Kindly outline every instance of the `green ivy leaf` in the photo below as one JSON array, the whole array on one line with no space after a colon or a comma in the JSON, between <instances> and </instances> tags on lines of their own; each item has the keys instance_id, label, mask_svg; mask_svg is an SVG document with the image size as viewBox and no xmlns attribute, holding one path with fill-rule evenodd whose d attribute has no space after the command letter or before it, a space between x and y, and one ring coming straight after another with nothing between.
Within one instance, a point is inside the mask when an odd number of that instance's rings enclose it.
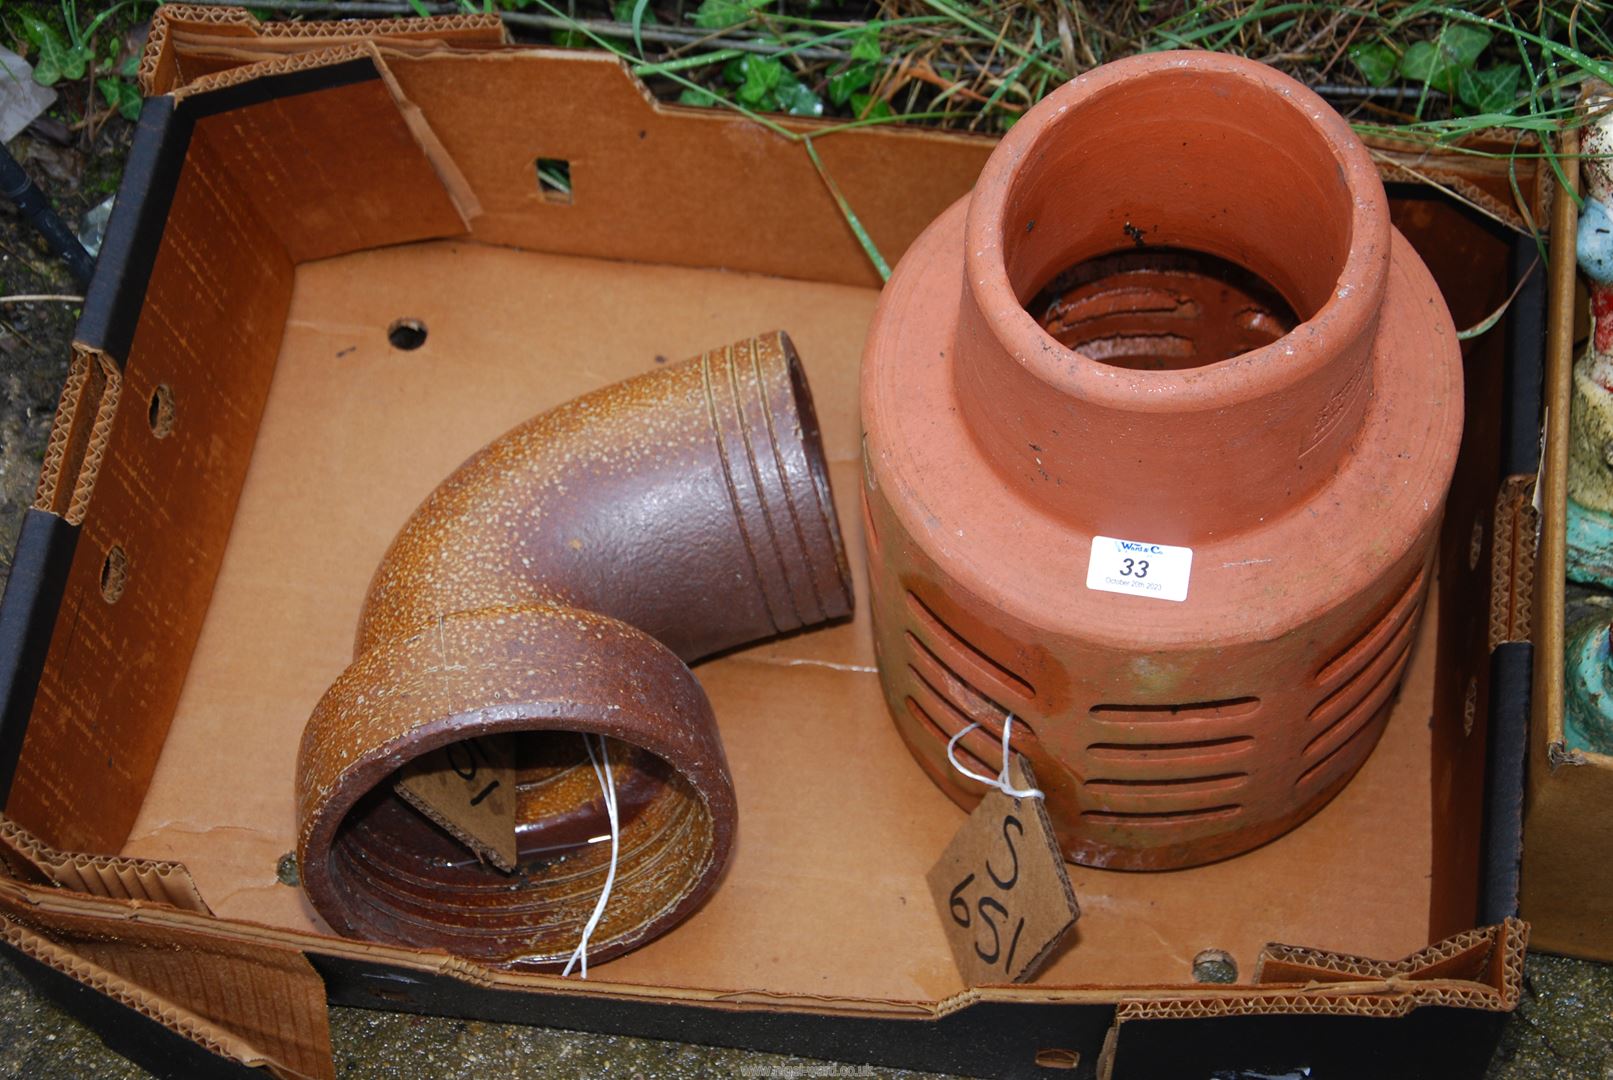
<instances>
[{"instance_id":1,"label":"green ivy leaf","mask_svg":"<svg viewBox=\"0 0 1613 1080\"><path fill-rule=\"evenodd\" d=\"M775 96L781 111L795 116L820 117L824 114L824 103L818 95L792 75L786 72L775 92Z\"/></svg>"},{"instance_id":2,"label":"green ivy leaf","mask_svg":"<svg viewBox=\"0 0 1613 1080\"><path fill-rule=\"evenodd\" d=\"M1400 74L1413 83L1423 83L1453 95L1457 94L1459 77L1465 71L1470 71L1493 37L1490 31L1472 26L1446 24L1434 41L1416 42L1407 48L1400 62Z\"/></svg>"},{"instance_id":3,"label":"green ivy leaf","mask_svg":"<svg viewBox=\"0 0 1613 1080\"><path fill-rule=\"evenodd\" d=\"M107 104L114 107L128 120L137 122L142 104L142 99L139 90L132 84L116 77L104 77L97 79L96 84Z\"/></svg>"},{"instance_id":4,"label":"green ivy leaf","mask_svg":"<svg viewBox=\"0 0 1613 1080\"><path fill-rule=\"evenodd\" d=\"M852 94L851 100L852 112L859 119L884 119L892 117L894 113L889 104L884 99L874 99L863 93Z\"/></svg>"},{"instance_id":5,"label":"green ivy leaf","mask_svg":"<svg viewBox=\"0 0 1613 1080\"><path fill-rule=\"evenodd\" d=\"M1349 50L1349 56L1362 76L1371 86L1379 87L1385 86L1393 79L1399 59L1388 46L1380 42L1364 42L1353 45Z\"/></svg>"},{"instance_id":6,"label":"green ivy leaf","mask_svg":"<svg viewBox=\"0 0 1613 1080\"><path fill-rule=\"evenodd\" d=\"M744 78L737 92L739 101L762 110L775 103L773 92L779 85L784 72L783 64L778 59L751 54L741 59Z\"/></svg>"},{"instance_id":7,"label":"green ivy leaf","mask_svg":"<svg viewBox=\"0 0 1613 1080\"><path fill-rule=\"evenodd\" d=\"M692 18L695 25L701 29L718 30L737 25L748 20L753 12L766 4L768 0L703 0Z\"/></svg>"},{"instance_id":8,"label":"green ivy leaf","mask_svg":"<svg viewBox=\"0 0 1613 1080\"><path fill-rule=\"evenodd\" d=\"M1447 75L1447 65L1443 56L1432 41L1419 41L1408 46L1401 59L1399 68L1401 76L1409 82L1426 83L1442 89Z\"/></svg>"},{"instance_id":9,"label":"green ivy leaf","mask_svg":"<svg viewBox=\"0 0 1613 1080\"><path fill-rule=\"evenodd\" d=\"M869 28L855 37L851 51L851 58L853 62L864 62L877 63L883 56L879 41L879 35L877 29Z\"/></svg>"},{"instance_id":10,"label":"green ivy leaf","mask_svg":"<svg viewBox=\"0 0 1613 1080\"><path fill-rule=\"evenodd\" d=\"M1492 32L1484 28L1460 24L1448 24L1443 29L1438 39L1439 46L1453 65L1459 68L1473 68L1479 56L1489 44L1493 36Z\"/></svg>"},{"instance_id":11,"label":"green ivy leaf","mask_svg":"<svg viewBox=\"0 0 1613 1080\"><path fill-rule=\"evenodd\" d=\"M36 54L33 60L35 82L43 86L52 86L63 78L68 64L68 51L62 37L53 27L31 14L24 12L19 14L25 37L35 46Z\"/></svg>"},{"instance_id":12,"label":"green ivy leaf","mask_svg":"<svg viewBox=\"0 0 1613 1080\"><path fill-rule=\"evenodd\" d=\"M1465 70L1459 73L1457 83L1460 100L1478 113L1508 113L1515 106L1522 70L1519 64L1506 64L1484 71L1473 71Z\"/></svg>"},{"instance_id":13,"label":"green ivy leaf","mask_svg":"<svg viewBox=\"0 0 1613 1080\"><path fill-rule=\"evenodd\" d=\"M75 45L67 50L61 62L61 70L64 77L70 81L74 81L84 78L90 61L92 57L91 51L83 45Z\"/></svg>"},{"instance_id":14,"label":"green ivy leaf","mask_svg":"<svg viewBox=\"0 0 1613 1080\"><path fill-rule=\"evenodd\" d=\"M709 91L690 87L683 90L677 100L679 104L701 107L709 107L715 105L719 99Z\"/></svg>"},{"instance_id":15,"label":"green ivy leaf","mask_svg":"<svg viewBox=\"0 0 1613 1080\"><path fill-rule=\"evenodd\" d=\"M48 44L53 44L58 49L64 48L64 44L58 32L36 16L25 11L18 14L23 25L24 35L36 49L44 50Z\"/></svg>"},{"instance_id":16,"label":"green ivy leaf","mask_svg":"<svg viewBox=\"0 0 1613 1080\"><path fill-rule=\"evenodd\" d=\"M567 29L558 29L550 31L550 41L562 47L573 48L587 48L591 43L586 35L579 31Z\"/></svg>"},{"instance_id":17,"label":"green ivy leaf","mask_svg":"<svg viewBox=\"0 0 1613 1080\"><path fill-rule=\"evenodd\" d=\"M49 87L53 86L63 77L58 62L52 57L42 53L35 58L33 76L35 82L42 86Z\"/></svg>"},{"instance_id":18,"label":"green ivy leaf","mask_svg":"<svg viewBox=\"0 0 1613 1080\"><path fill-rule=\"evenodd\" d=\"M859 62L851 65L844 71L832 74L828 77L826 89L830 100L837 106L844 106L852 95L865 89L873 82L877 71L873 63Z\"/></svg>"}]
</instances>

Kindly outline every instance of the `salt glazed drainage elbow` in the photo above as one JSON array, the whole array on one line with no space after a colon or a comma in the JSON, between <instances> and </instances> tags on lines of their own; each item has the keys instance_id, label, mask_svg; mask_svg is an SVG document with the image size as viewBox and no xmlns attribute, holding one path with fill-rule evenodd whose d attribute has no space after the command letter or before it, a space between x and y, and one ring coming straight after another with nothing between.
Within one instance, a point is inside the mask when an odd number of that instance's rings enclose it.
<instances>
[{"instance_id":1,"label":"salt glazed drainage elbow","mask_svg":"<svg viewBox=\"0 0 1613 1080\"><path fill-rule=\"evenodd\" d=\"M1415 638L1461 431L1462 374L1455 330L1430 274L1390 223L1384 189L1365 150L1339 115L1301 85L1257 63L1204 53L1162 53L1116 62L1074 80L1029 111L994 151L972 194L939 217L908 252L885 288L867 344L862 375L863 496L880 675L889 708L912 755L956 802L971 806L984 789L947 764L947 738L976 722L958 750L976 772L996 773L1004 716L1013 714L1013 744L1031 760L1067 858L1087 865L1131 869L1187 867L1243 852L1296 826L1340 790L1376 745ZM1190 573L1167 551L1185 600L1087 587L1096 537L1191 549Z\"/></svg>"},{"instance_id":2,"label":"salt glazed drainage elbow","mask_svg":"<svg viewBox=\"0 0 1613 1080\"><path fill-rule=\"evenodd\" d=\"M428 497L396 538L372 581L358 629L354 661L321 700L303 735L297 773L300 872L309 900L335 931L362 938L425 947L519 969L547 970L566 962L604 886L611 845L586 841L610 832L598 783L576 732L609 737L621 816L620 863L588 956L597 963L648 941L690 915L715 885L728 859L736 822L734 793L712 710L685 662L851 613L852 593L811 396L790 340L775 332L596 391L524 424L481 450ZM393 792L399 768L430 751L477 737L514 733L519 861L513 874L488 866Z\"/></svg>"}]
</instances>

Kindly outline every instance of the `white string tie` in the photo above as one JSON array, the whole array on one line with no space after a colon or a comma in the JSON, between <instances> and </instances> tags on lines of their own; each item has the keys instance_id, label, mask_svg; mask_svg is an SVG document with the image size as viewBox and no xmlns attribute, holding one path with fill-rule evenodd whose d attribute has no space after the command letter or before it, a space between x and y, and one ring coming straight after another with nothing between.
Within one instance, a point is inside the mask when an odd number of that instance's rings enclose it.
<instances>
[{"instance_id":1,"label":"white string tie","mask_svg":"<svg viewBox=\"0 0 1613 1080\"><path fill-rule=\"evenodd\" d=\"M947 745L947 758L959 773L996 789L1013 798L1045 798L1044 793L1036 788L1019 789L1013 786L1009 775L1011 726L1015 717L1010 713L1005 716L1002 734L1002 765L1000 774L996 777L990 777L973 771L962 764L955 755L955 747L969 732L983 727L979 722L972 722L952 736Z\"/></svg>"},{"instance_id":2,"label":"white string tie","mask_svg":"<svg viewBox=\"0 0 1613 1080\"><path fill-rule=\"evenodd\" d=\"M587 949L590 938L602 917L616 876L619 852L619 822L615 782L611 773L606 740L603 735L595 736L584 734L583 739L589 758L601 787L610 827L611 858L604 885L591 915L583 929L581 939L562 972L562 977L569 976L574 966L580 963L580 977L586 979L588 975ZM598 738L599 750L596 756L593 741Z\"/></svg>"}]
</instances>

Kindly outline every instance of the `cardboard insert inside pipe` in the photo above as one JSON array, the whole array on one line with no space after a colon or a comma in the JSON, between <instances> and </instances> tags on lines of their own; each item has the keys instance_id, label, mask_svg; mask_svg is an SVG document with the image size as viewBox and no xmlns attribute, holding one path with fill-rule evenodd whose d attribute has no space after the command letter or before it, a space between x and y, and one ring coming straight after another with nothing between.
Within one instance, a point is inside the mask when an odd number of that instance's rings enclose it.
<instances>
[{"instance_id":1,"label":"cardboard insert inside pipe","mask_svg":"<svg viewBox=\"0 0 1613 1080\"><path fill-rule=\"evenodd\" d=\"M648 941L693 912L723 873L736 828L735 794L709 702L685 664L723 650L849 615L853 596L809 388L789 338L774 332L591 393L526 423L480 450L428 497L398 535L372 580L358 627L354 661L321 700L304 733L298 761L299 865L307 895L324 919L343 934L416 946L525 969L559 968L575 949L611 868L604 794L579 732L608 738L620 820L620 856L610 896L587 950L595 964Z\"/></svg>"}]
</instances>

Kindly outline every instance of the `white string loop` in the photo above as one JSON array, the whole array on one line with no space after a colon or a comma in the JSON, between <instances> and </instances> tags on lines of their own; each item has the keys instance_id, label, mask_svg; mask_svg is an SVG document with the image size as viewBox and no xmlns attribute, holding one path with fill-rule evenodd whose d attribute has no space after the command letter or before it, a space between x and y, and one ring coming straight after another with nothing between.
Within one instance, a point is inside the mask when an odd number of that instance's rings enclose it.
<instances>
[{"instance_id":1,"label":"white string loop","mask_svg":"<svg viewBox=\"0 0 1613 1080\"><path fill-rule=\"evenodd\" d=\"M962 764L955 755L956 744L971 731L983 727L977 722L972 722L952 736L947 745L947 758L954 768L963 775L999 790L1010 797L1019 798L1045 798L1044 792L1035 788L1020 789L1013 786L1009 775L1011 726L1015 717L1010 713L1006 715L1003 725L1002 740L1003 761L1000 774L996 777L987 776L973 771Z\"/></svg>"},{"instance_id":2,"label":"white string loop","mask_svg":"<svg viewBox=\"0 0 1613 1080\"><path fill-rule=\"evenodd\" d=\"M611 859L603 888L590 917L584 927L580 941L561 973L562 977L569 976L574 966L580 963L580 977L586 980L588 973L587 947L591 936L601 919L616 876L619 852L619 824L616 789L608 757L608 749L605 737L583 734L583 739L589 758L601 787L610 827ZM599 751L596 756L593 738L598 738Z\"/></svg>"}]
</instances>

